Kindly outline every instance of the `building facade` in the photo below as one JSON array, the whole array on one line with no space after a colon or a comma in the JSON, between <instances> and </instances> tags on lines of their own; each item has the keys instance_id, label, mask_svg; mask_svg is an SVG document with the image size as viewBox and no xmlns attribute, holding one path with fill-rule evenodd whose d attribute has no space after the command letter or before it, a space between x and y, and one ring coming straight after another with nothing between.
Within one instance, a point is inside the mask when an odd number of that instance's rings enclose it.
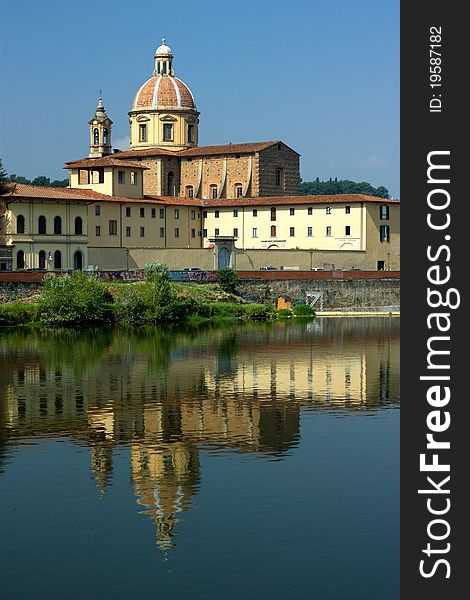
<instances>
[{"instance_id":1,"label":"building facade","mask_svg":"<svg viewBox=\"0 0 470 600\"><path fill-rule=\"evenodd\" d=\"M18 185L5 196L7 228L5 248L9 249L12 261L1 261L2 268L68 270L85 268L86 264L105 269L142 268L145 260L163 260L175 269L193 265L203 268L237 267L237 253L251 251L247 264L256 270L268 262L275 267L290 262L276 251L328 252L330 263L346 269L346 264L360 264L362 269L395 270L399 268L399 201L362 195L300 196L300 155L281 140L199 147L199 114L194 96L188 86L175 76L173 51L164 41L155 52L153 74L136 90L129 114L131 148L127 151L114 150L112 144L112 123L100 97L94 114L89 121L89 151L86 157L66 163L70 186L63 189ZM266 251L273 251L272 260L266 258Z\"/></svg>"}]
</instances>

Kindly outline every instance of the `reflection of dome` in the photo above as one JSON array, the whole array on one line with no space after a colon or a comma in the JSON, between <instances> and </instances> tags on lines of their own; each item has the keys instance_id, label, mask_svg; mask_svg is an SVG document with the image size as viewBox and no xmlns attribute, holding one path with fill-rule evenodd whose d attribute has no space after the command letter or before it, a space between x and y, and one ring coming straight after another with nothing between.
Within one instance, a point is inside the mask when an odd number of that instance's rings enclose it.
<instances>
[{"instance_id":1,"label":"reflection of dome","mask_svg":"<svg viewBox=\"0 0 470 600\"><path fill-rule=\"evenodd\" d=\"M196 109L195 101L191 91L182 81L175 77L168 75L157 75L146 81L139 89L134 98L132 106L132 110L147 109L192 109Z\"/></svg>"}]
</instances>

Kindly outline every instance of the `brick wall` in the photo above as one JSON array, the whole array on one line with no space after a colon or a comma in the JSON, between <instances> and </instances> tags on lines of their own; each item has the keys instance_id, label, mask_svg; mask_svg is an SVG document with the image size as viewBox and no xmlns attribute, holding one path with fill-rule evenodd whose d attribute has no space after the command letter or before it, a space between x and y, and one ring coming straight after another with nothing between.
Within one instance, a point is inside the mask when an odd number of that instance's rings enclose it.
<instances>
[{"instance_id":1,"label":"brick wall","mask_svg":"<svg viewBox=\"0 0 470 600\"><path fill-rule=\"evenodd\" d=\"M300 174L299 155L284 144L280 143L259 152L257 159L257 167L256 171L258 192L259 196L300 195ZM282 184L279 188L276 184L276 168L282 168Z\"/></svg>"}]
</instances>

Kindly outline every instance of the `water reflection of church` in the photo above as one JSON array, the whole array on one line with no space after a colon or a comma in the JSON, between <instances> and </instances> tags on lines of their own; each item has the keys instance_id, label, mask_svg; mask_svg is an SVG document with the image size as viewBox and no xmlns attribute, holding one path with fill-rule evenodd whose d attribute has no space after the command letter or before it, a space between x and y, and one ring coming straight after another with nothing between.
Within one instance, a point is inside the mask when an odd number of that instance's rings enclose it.
<instances>
[{"instance_id":1,"label":"water reflection of church","mask_svg":"<svg viewBox=\"0 0 470 600\"><path fill-rule=\"evenodd\" d=\"M91 448L91 472L101 495L112 481L114 452L120 444L130 448L130 473L133 489L144 514L148 514L155 523L157 543L164 550L172 546L179 513L190 509L201 482L200 449L218 449L280 457L299 443L301 409L344 411L372 410L398 396L398 321L390 319L391 336L372 335L369 330L358 336L346 321L342 326L313 322L311 331L288 324L262 330L249 327L226 331L214 330L194 336L157 332L123 338L119 335L93 334L93 359L83 353L83 364L78 365L74 357L80 354L80 343L89 348L91 339L76 338L70 357L65 349L72 341L65 338L63 348L55 340L28 338L28 351L17 358L14 337L4 336L1 347L7 369L1 372L0 388L6 397L0 419L7 440L26 435L62 434Z\"/></svg>"}]
</instances>

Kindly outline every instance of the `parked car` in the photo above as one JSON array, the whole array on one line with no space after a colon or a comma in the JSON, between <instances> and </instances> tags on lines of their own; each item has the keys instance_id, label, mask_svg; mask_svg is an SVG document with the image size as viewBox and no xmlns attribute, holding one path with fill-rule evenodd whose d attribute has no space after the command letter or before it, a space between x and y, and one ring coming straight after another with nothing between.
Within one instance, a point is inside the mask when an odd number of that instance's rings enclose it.
<instances>
[{"instance_id":1,"label":"parked car","mask_svg":"<svg viewBox=\"0 0 470 600\"><path fill-rule=\"evenodd\" d=\"M272 266L262 266L264 267L260 267L260 270L272 271L276 271L277 269L276 267Z\"/></svg>"},{"instance_id":2,"label":"parked car","mask_svg":"<svg viewBox=\"0 0 470 600\"><path fill-rule=\"evenodd\" d=\"M192 267L188 268L184 268L183 270L184 272L188 272L201 271L201 269L197 267Z\"/></svg>"},{"instance_id":3,"label":"parked car","mask_svg":"<svg viewBox=\"0 0 470 600\"><path fill-rule=\"evenodd\" d=\"M320 267L311 267L310 271L325 271L325 269Z\"/></svg>"}]
</instances>

